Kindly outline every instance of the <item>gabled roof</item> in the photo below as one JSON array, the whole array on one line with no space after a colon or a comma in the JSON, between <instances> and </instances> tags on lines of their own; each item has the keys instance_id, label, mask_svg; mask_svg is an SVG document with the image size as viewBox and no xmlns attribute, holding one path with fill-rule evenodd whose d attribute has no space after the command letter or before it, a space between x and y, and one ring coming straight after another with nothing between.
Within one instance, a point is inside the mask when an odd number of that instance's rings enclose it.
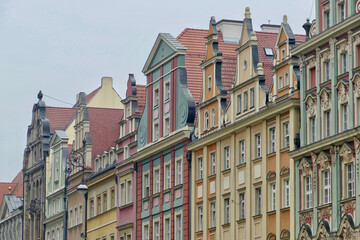
<instances>
[{"instance_id":1,"label":"gabled roof","mask_svg":"<svg viewBox=\"0 0 360 240\"><path fill-rule=\"evenodd\" d=\"M87 95L86 95L85 99L86 103L89 103L91 99L95 96L98 91L100 90L101 86L99 87Z\"/></svg>"},{"instance_id":2,"label":"gabled roof","mask_svg":"<svg viewBox=\"0 0 360 240\"><path fill-rule=\"evenodd\" d=\"M50 132L54 132L56 130L65 130L66 127L68 123L73 117L76 112L77 109L75 108L54 107L53 107L47 106L46 109L46 117L50 122Z\"/></svg>"},{"instance_id":3,"label":"gabled roof","mask_svg":"<svg viewBox=\"0 0 360 240\"><path fill-rule=\"evenodd\" d=\"M17 183L1 182L0 183L0 203L1 203L5 194L9 194L9 187L11 187L11 189L10 194L11 194L18 184Z\"/></svg>"},{"instance_id":4,"label":"gabled roof","mask_svg":"<svg viewBox=\"0 0 360 240\"><path fill-rule=\"evenodd\" d=\"M120 131L120 127L118 123L123 117L124 112L123 109L96 108L88 108L88 111L90 123L90 128L92 148L92 160L97 155L101 154L102 151L106 150L110 147L114 146L114 142L118 139Z\"/></svg>"},{"instance_id":5,"label":"gabled roof","mask_svg":"<svg viewBox=\"0 0 360 240\"><path fill-rule=\"evenodd\" d=\"M17 209L23 205L22 198L15 196L17 195L9 194L5 194L4 197L4 201L6 201L8 209L10 213Z\"/></svg>"}]
</instances>

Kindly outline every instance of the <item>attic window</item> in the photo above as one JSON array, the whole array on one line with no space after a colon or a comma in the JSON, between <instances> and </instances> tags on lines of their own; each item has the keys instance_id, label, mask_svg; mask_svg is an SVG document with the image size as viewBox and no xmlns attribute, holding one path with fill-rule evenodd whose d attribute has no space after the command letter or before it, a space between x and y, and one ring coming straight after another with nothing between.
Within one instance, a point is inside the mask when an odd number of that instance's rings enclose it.
<instances>
[{"instance_id":1,"label":"attic window","mask_svg":"<svg viewBox=\"0 0 360 240\"><path fill-rule=\"evenodd\" d=\"M265 54L266 56L270 56L273 57L274 56L273 51L271 48L264 48Z\"/></svg>"}]
</instances>

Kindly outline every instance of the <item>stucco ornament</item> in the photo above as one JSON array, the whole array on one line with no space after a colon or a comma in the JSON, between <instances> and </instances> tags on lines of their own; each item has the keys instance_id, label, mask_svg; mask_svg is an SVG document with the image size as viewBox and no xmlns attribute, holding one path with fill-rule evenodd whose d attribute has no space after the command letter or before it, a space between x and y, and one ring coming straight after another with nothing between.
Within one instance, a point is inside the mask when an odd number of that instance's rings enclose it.
<instances>
[{"instance_id":1,"label":"stucco ornament","mask_svg":"<svg viewBox=\"0 0 360 240\"><path fill-rule=\"evenodd\" d=\"M303 158L300 163L299 165L299 169L303 172L302 173L304 176L312 174L311 173L311 166L313 166L309 163L307 158Z\"/></svg>"},{"instance_id":2,"label":"stucco ornament","mask_svg":"<svg viewBox=\"0 0 360 240\"><path fill-rule=\"evenodd\" d=\"M334 166L335 168L336 164L336 157L337 153L339 150L340 149L336 146L331 146L330 148L331 158L332 166Z\"/></svg>"},{"instance_id":3,"label":"stucco ornament","mask_svg":"<svg viewBox=\"0 0 360 240\"><path fill-rule=\"evenodd\" d=\"M313 213L314 212L311 211L307 212L300 214L300 224L302 225L306 224L311 227L313 218ZM306 235L307 237L307 234Z\"/></svg>"},{"instance_id":4,"label":"stucco ornament","mask_svg":"<svg viewBox=\"0 0 360 240\"><path fill-rule=\"evenodd\" d=\"M339 101L341 104L347 102L348 94L347 95L348 90L344 83L340 83L338 87L338 97Z\"/></svg>"},{"instance_id":5,"label":"stucco ornament","mask_svg":"<svg viewBox=\"0 0 360 240\"><path fill-rule=\"evenodd\" d=\"M326 110L328 110L330 108L330 104L331 98L330 93L328 93L325 89L323 92L322 90L321 99L321 106L323 111Z\"/></svg>"},{"instance_id":6,"label":"stucco ornament","mask_svg":"<svg viewBox=\"0 0 360 240\"><path fill-rule=\"evenodd\" d=\"M355 9L356 13L359 13L360 11L360 0L358 0L356 3L356 8Z\"/></svg>"},{"instance_id":7,"label":"stucco ornament","mask_svg":"<svg viewBox=\"0 0 360 240\"><path fill-rule=\"evenodd\" d=\"M336 42L335 37L334 39L333 37L329 39L330 53L330 58L333 59L334 59L335 50L334 47L334 43Z\"/></svg>"},{"instance_id":8,"label":"stucco ornament","mask_svg":"<svg viewBox=\"0 0 360 240\"><path fill-rule=\"evenodd\" d=\"M353 156L352 149L348 147L348 145L347 144L343 144L343 145L340 150L339 154L343 157L343 161L344 163L348 163L352 161L353 160Z\"/></svg>"},{"instance_id":9,"label":"stucco ornament","mask_svg":"<svg viewBox=\"0 0 360 240\"><path fill-rule=\"evenodd\" d=\"M308 97L306 102L307 104L307 113L308 117L311 117L315 115L316 111L316 100L311 97Z\"/></svg>"},{"instance_id":10,"label":"stucco ornament","mask_svg":"<svg viewBox=\"0 0 360 240\"><path fill-rule=\"evenodd\" d=\"M324 12L329 11L330 7L330 3L328 2L327 4L323 5L323 10Z\"/></svg>"},{"instance_id":11,"label":"stucco ornament","mask_svg":"<svg viewBox=\"0 0 360 240\"><path fill-rule=\"evenodd\" d=\"M360 97L360 75L356 74L353 81L354 83L354 90L356 97Z\"/></svg>"},{"instance_id":12,"label":"stucco ornament","mask_svg":"<svg viewBox=\"0 0 360 240\"><path fill-rule=\"evenodd\" d=\"M320 166L321 169L324 170L328 168L329 168L329 159L325 154L324 152L321 152L318 157L317 162Z\"/></svg>"},{"instance_id":13,"label":"stucco ornament","mask_svg":"<svg viewBox=\"0 0 360 240\"><path fill-rule=\"evenodd\" d=\"M322 209L318 212L318 222L322 221L320 220L325 220L330 221L331 213L331 207L327 207ZM327 231L324 228L325 232Z\"/></svg>"},{"instance_id":14,"label":"stucco ornament","mask_svg":"<svg viewBox=\"0 0 360 240\"><path fill-rule=\"evenodd\" d=\"M355 153L360 154L360 140L358 138L354 137L355 152Z\"/></svg>"}]
</instances>

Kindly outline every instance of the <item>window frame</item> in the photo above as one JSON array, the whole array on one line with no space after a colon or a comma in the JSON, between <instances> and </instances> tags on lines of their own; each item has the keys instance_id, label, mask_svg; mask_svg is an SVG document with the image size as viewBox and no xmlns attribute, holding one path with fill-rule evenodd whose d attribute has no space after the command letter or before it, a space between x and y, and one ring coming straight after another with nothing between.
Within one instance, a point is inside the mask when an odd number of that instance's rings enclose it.
<instances>
[{"instance_id":1,"label":"window frame","mask_svg":"<svg viewBox=\"0 0 360 240\"><path fill-rule=\"evenodd\" d=\"M312 181L312 177L310 176L305 176L304 179L304 209L311 209L313 205L313 196Z\"/></svg>"},{"instance_id":2,"label":"window frame","mask_svg":"<svg viewBox=\"0 0 360 240\"><path fill-rule=\"evenodd\" d=\"M239 164L245 164L246 162L246 156L245 143L245 139L243 139L239 141L239 148L240 152L239 150L240 154L239 159Z\"/></svg>"},{"instance_id":3,"label":"window frame","mask_svg":"<svg viewBox=\"0 0 360 240\"><path fill-rule=\"evenodd\" d=\"M200 155L197 159L197 180L202 180L203 178L203 157L201 156Z\"/></svg>"},{"instance_id":4,"label":"window frame","mask_svg":"<svg viewBox=\"0 0 360 240\"><path fill-rule=\"evenodd\" d=\"M230 146L225 146L224 149L224 170L226 170L230 169L231 165L230 167Z\"/></svg>"},{"instance_id":5,"label":"window frame","mask_svg":"<svg viewBox=\"0 0 360 240\"><path fill-rule=\"evenodd\" d=\"M217 152L214 151L210 152L210 173L209 175L211 176L216 174L216 153Z\"/></svg>"},{"instance_id":6,"label":"window frame","mask_svg":"<svg viewBox=\"0 0 360 240\"><path fill-rule=\"evenodd\" d=\"M224 224L229 224L230 222L230 199L229 197L225 197L224 200Z\"/></svg>"},{"instance_id":7,"label":"window frame","mask_svg":"<svg viewBox=\"0 0 360 240\"><path fill-rule=\"evenodd\" d=\"M276 128L274 127L270 127L269 130L269 154L274 153L275 153L276 149Z\"/></svg>"},{"instance_id":8,"label":"window frame","mask_svg":"<svg viewBox=\"0 0 360 240\"><path fill-rule=\"evenodd\" d=\"M289 148L290 146L290 126L289 122L284 122L282 126L283 126L283 146L284 150L285 148Z\"/></svg>"},{"instance_id":9,"label":"window frame","mask_svg":"<svg viewBox=\"0 0 360 240\"><path fill-rule=\"evenodd\" d=\"M255 148L256 146L255 152L256 158L261 158L262 154L261 153L261 133L257 133L256 135L255 133Z\"/></svg>"}]
</instances>

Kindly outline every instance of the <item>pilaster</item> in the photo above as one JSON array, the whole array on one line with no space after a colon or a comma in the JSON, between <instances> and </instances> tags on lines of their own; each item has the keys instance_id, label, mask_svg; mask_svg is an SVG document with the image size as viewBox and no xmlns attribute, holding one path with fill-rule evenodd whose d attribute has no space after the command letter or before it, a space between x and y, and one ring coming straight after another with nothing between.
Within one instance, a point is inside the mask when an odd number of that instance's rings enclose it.
<instances>
[{"instance_id":1,"label":"pilaster","mask_svg":"<svg viewBox=\"0 0 360 240\"><path fill-rule=\"evenodd\" d=\"M237 172L235 155L236 143L235 133L234 132L231 136L230 155L231 166L230 179L231 179L230 184L230 189L231 193L230 198L231 199L230 204L230 239L236 239L236 208L237 210L236 203L236 174Z\"/></svg>"},{"instance_id":2,"label":"pilaster","mask_svg":"<svg viewBox=\"0 0 360 240\"><path fill-rule=\"evenodd\" d=\"M262 137L261 141L262 150L261 148L262 153L261 170L261 176L262 182L261 187L261 193L262 195L261 200L262 228L262 234L261 234L263 239L266 238L267 228L267 219L266 215L267 203L267 186L266 177L267 171L266 173L267 167L267 138L268 140L267 133L267 125L266 120L264 120L262 125Z\"/></svg>"},{"instance_id":3,"label":"pilaster","mask_svg":"<svg viewBox=\"0 0 360 240\"><path fill-rule=\"evenodd\" d=\"M339 149L339 147L333 146L331 146L331 157L332 165L331 167L332 173L332 222L331 231L337 231L340 223L341 215L339 201L341 198L341 188L340 190L341 185L340 180L341 177L340 172L341 166L339 165L340 163L340 158L338 153Z\"/></svg>"},{"instance_id":4,"label":"pilaster","mask_svg":"<svg viewBox=\"0 0 360 240\"><path fill-rule=\"evenodd\" d=\"M208 208L208 180L206 176L208 176L208 147L204 145L203 152L203 197L203 238L206 239L207 239L208 233L208 223L207 219L209 219L208 214L211 211L207 210ZM190 225L195 225L195 222L192 222L194 223ZM194 205L196 204L191 204Z\"/></svg>"},{"instance_id":5,"label":"pilaster","mask_svg":"<svg viewBox=\"0 0 360 240\"><path fill-rule=\"evenodd\" d=\"M320 1L315 1L316 6L315 7L316 25L316 34L317 36L320 32Z\"/></svg>"},{"instance_id":6,"label":"pilaster","mask_svg":"<svg viewBox=\"0 0 360 240\"><path fill-rule=\"evenodd\" d=\"M312 188L313 186L313 222L312 227L313 233L317 231L318 225L318 214L317 210L318 204L318 197L319 193L318 184L318 172L316 160L317 156L313 153L311 153L311 157L313 166L312 172L313 170Z\"/></svg>"},{"instance_id":7,"label":"pilaster","mask_svg":"<svg viewBox=\"0 0 360 240\"><path fill-rule=\"evenodd\" d=\"M295 186L300 186L296 184L295 184L294 180L299 178L295 176L297 171L295 168L295 164L294 160L290 157L290 230L290 240L294 240L295 238L295 227L297 216L295 219L295 213L297 213L295 202L299 202L300 198L294 196L295 190L296 192ZM291 108L290 111L289 132L290 130L290 139L294 139L295 138L296 130L296 119L298 119L294 108ZM295 146L294 141L290 141L290 150L294 150ZM294 200L296 199L297 201Z\"/></svg>"},{"instance_id":8,"label":"pilaster","mask_svg":"<svg viewBox=\"0 0 360 240\"><path fill-rule=\"evenodd\" d=\"M330 12L329 10L330 18L330 27L334 26L336 23L336 0L330 0Z\"/></svg>"},{"instance_id":9,"label":"pilaster","mask_svg":"<svg viewBox=\"0 0 360 240\"><path fill-rule=\"evenodd\" d=\"M317 97L316 95L317 103L316 124L316 132L317 140L320 140L321 138L321 128L322 130L321 121L321 108L320 89L320 81L321 75L320 68L321 70L320 62L321 64L320 57L320 50L318 47L316 50L316 87ZM316 1L318 5L318 3L320 1ZM318 20L317 22L319 22Z\"/></svg>"},{"instance_id":10,"label":"pilaster","mask_svg":"<svg viewBox=\"0 0 360 240\"><path fill-rule=\"evenodd\" d=\"M354 123L354 91L353 81L351 81L353 77L353 73L352 69L354 68L353 53L353 44L352 31L349 31L348 34L348 47L347 45L348 53L348 60L349 64L348 68L349 76L349 105L348 103L349 109L349 128L351 129L353 128L355 124ZM349 2L349 9L351 4Z\"/></svg>"},{"instance_id":11,"label":"pilaster","mask_svg":"<svg viewBox=\"0 0 360 240\"><path fill-rule=\"evenodd\" d=\"M194 224L190 224L191 228L191 239L194 240L195 238L195 233L196 231L195 226L194 222L195 223L196 205L194 204L195 202L195 177L194 179L195 173L195 166L196 164L195 151L192 151L192 159L191 176L192 176L191 183L191 188L192 192L191 197L191 223L193 223Z\"/></svg>"},{"instance_id":12,"label":"pilaster","mask_svg":"<svg viewBox=\"0 0 360 240\"><path fill-rule=\"evenodd\" d=\"M251 165L252 167L251 160L251 146L253 146L251 143L251 129L249 126L246 130L245 148L247 154L245 156L246 160L245 175L245 188L246 186L245 195L245 219L247 219L245 225L245 239L251 239L252 227L252 219L251 210L252 210L254 206L251 200L252 187L251 182L252 177L251 172Z\"/></svg>"},{"instance_id":13,"label":"pilaster","mask_svg":"<svg viewBox=\"0 0 360 240\"><path fill-rule=\"evenodd\" d=\"M331 84L332 92L331 90L332 100L331 102L332 106L332 110L331 112L332 118L330 132L331 130L331 135L334 135L338 133L338 96L336 87L337 83L337 68L338 64L337 57L337 50L335 44L335 39L331 38L329 42L331 55L330 58L330 71L332 75L331 78ZM330 4L331 2L333 0L330 0Z\"/></svg>"},{"instance_id":14,"label":"pilaster","mask_svg":"<svg viewBox=\"0 0 360 240\"><path fill-rule=\"evenodd\" d=\"M360 159L360 141L358 138L354 138L355 152L355 156L356 174L356 184L355 182L356 188L356 193L360 193L360 175L359 171ZM360 194L356 194L356 199L355 216L355 226L359 226L360 222Z\"/></svg>"},{"instance_id":15,"label":"pilaster","mask_svg":"<svg viewBox=\"0 0 360 240\"><path fill-rule=\"evenodd\" d=\"M305 146L307 137L306 134L306 109L305 102L306 82L306 63L304 58L302 56L300 59L300 87L300 115L301 122L300 129L300 133L301 147Z\"/></svg>"},{"instance_id":16,"label":"pilaster","mask_svg":"<svg viewBox=\"0 0 360 240\"><path fill-rule=\"evenodd\" d=\"M221 176L222 178L221 171L221 141L217 141L216 146L216 173L217 177L216 182L216 203L215 201L216 207L216 214L215 218L216 223L215 225L217 229L216 230L216 238L214 239L221 239L221 228L222 230L221 223L221 215L220 217L221 209Z\"/></svg>"},{"instance_id":17,"label":"pilaster","mask_svg":"<svg viewBox=\"0 0 360 240\"><path fill-rule=\"evenodd\" d=\"M281 230L281 221L280 217L281 213L281 195L282 197L281 190L281 179L280 175L281 167L280 157L281 151L280 152L281 146L281 131L280 114L277 114L276 119L276 147L276 236L280 236Z\"/></svg>"}]
</instances>

